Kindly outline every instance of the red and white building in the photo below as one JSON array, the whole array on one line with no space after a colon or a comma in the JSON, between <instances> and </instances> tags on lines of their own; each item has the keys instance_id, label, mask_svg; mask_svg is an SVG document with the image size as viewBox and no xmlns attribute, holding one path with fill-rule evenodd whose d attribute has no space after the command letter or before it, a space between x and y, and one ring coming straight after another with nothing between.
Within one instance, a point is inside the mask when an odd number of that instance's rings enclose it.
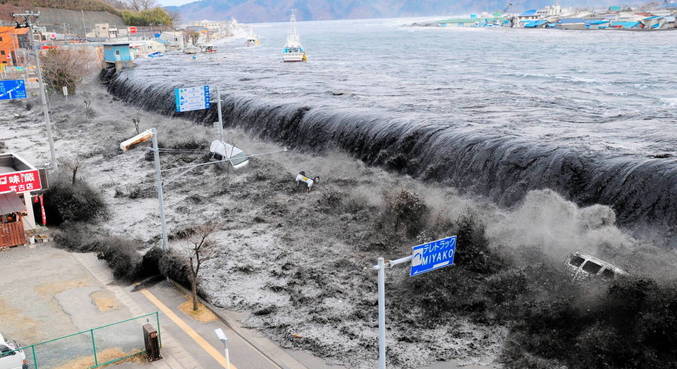
<instances>
[{"instance_id":1,"label":"red and white building","mask_svg":"<svg viewBox=\"0 0 677 369\"><path fill-rule=\"evenodd\" d=\"M37 228L33 208L33 201L42 203L41 191L47 186L43 182L40 171L28 162L15 154L11 153L2 153L0 157L0 247L5 247L26 244L26 231L31 231ZM45 222L44 207L41 205L43 223Z\"/></svg>"}]
</instances>

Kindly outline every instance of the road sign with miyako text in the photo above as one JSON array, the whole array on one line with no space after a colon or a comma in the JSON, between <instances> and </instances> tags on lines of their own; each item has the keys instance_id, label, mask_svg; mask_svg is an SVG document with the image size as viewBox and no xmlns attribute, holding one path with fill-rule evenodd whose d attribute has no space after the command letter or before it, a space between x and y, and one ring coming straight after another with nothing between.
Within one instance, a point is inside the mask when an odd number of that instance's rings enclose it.
<instances>
[{"instance_id":1,"label":"road sign with miyako text","mask_svg":"<svg viewBox=\"0 0 677 369\"><path fill-rule=\"evenodd\" d=\"M26 87L24 80L0 80L0 100L10 100L27 98Z\"/></svg>"},{"instance_id":2,"label":"road sign with miyako text","mask_svg":"<svg viewBox=\"0 0 677 369\"><path fill-rule=\"evenodd\" d=\"M23 171L4 173L0 174L0 193L9 192L21 193L35 191L42 189L42 184L40 178L39 170L27 170Z\"/></svg>"},{"instance_id":3,"label":"road sign with miyako text","mask_svg":"<svg viewBox=\"0 0 677 369\"><path fill-rule=\"evenodd\" d=\"M413 276L445 267L450 266L454 264L454 257L456 249L457 236L452 236L446 238L434 241L424 244L412 247L412 254L410 276Z\"/></svg>"},{"instance_id":4,"label":"road sign with miyako text","mask_svg":"<svg viewBox=\"0 0 677 369\"><path fill-rule=\"evenodd\" d=\"M206 109L211 107L209 86L198 86L200 87L180 88L176 88L175 91L176 112L182 112Z\"/></svg>"}]
</instances>

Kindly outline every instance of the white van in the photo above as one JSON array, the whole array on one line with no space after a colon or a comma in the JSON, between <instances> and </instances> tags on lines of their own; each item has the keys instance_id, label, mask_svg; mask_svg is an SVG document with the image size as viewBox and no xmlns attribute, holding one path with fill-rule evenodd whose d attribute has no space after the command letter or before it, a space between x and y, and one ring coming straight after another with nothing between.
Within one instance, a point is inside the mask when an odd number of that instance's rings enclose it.
<instances>
[{"instance_id":1,"label":"white van","mask_svg":"<svg viewBox=\"0 0 677 369\"><path fill-rule=\"evenodd\" d=\"M22 350L15 350L20 347L17 345L15 341L6 340L0 333L0 369L28 369L28 365L25 354Z\"/></svg>"},{"instance_id":2,"label":"white van","mask_svg":"<svg viewBox=\"0 0 677 369\"><path fill-rule=\"evenodd\" d=\"M597 277L608 280L612 280L622 275L628 275L628 273L622 269L600 259L580 252L576 252L567 257L566 266L573 276L574 280L582 280Z\"/></svg>"}]
</instances>

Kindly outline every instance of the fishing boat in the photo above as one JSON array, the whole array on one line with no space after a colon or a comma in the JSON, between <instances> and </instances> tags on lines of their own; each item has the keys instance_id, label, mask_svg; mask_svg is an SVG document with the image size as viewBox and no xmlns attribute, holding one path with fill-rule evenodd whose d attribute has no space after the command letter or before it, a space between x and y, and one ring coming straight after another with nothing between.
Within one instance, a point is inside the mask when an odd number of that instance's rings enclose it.
<instances>
[{"instance_id":1,"label":"fishing boat","mask_svg":"<svg viewBox=\"0 0 677 369\"><path fill-rule=\"evenodd\" d=\"M253 27L249 27L249 33L245 42L245 46L248 47L255 47L260 45L260 40L259 40L257 35L253 32Z\"/></svg>"},{"instance_id":2,"label":"fishing boat","mask_svg":"<svg viewBox=\"0 0 677 369\"><path fill-rule=\"evenodd\" d=\"M300 42L300 38L296 29L296 19L294 11L292 11L290 22L290 27L289 32L287 37L287 41L283 49L282 53L284 62L307 62L307 56L303 47Z\"/></svg>"}]
</instances>

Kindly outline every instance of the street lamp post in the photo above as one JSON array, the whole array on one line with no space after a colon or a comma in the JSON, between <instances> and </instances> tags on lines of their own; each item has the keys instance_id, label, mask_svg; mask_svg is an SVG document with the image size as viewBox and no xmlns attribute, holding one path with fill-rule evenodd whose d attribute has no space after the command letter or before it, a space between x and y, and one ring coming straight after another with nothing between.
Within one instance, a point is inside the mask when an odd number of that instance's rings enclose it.
<instances>
[{"instance_id":1,"label":"street lamp post","mask_svg":"<svg viewBox=\"0 0 677 369\"><path fill-rule=\"evenodd\" d=\"M224 351L226 362L227 369L231 369L228 346L227 344L228 340L227 336L225 334L221 328L218 328L214 330L214 331L220 341L223 343L224 347Z\"/></svg>"},{"instance_id":2,"label":"street lamp post","mask_svg":"<svg viewBox=\"0 0 677 369\"><path fill-rule=\"evenodd\" d=\"M33 35L32 24L30 18L33 17L38 18L40 13L29 12L23 13L19 13L13 14L13 17L24 17L26 26L28 26L30 35L29 40L31 50L35 51L36 66L38 74L38 79L40 87L42 105L50 150L50 163L53 168L57 169L58 165L53 141L51 121L49 113L49 110L43 78L40 60L40 50L33 47Z\"/></svg>"}]
</instances>

